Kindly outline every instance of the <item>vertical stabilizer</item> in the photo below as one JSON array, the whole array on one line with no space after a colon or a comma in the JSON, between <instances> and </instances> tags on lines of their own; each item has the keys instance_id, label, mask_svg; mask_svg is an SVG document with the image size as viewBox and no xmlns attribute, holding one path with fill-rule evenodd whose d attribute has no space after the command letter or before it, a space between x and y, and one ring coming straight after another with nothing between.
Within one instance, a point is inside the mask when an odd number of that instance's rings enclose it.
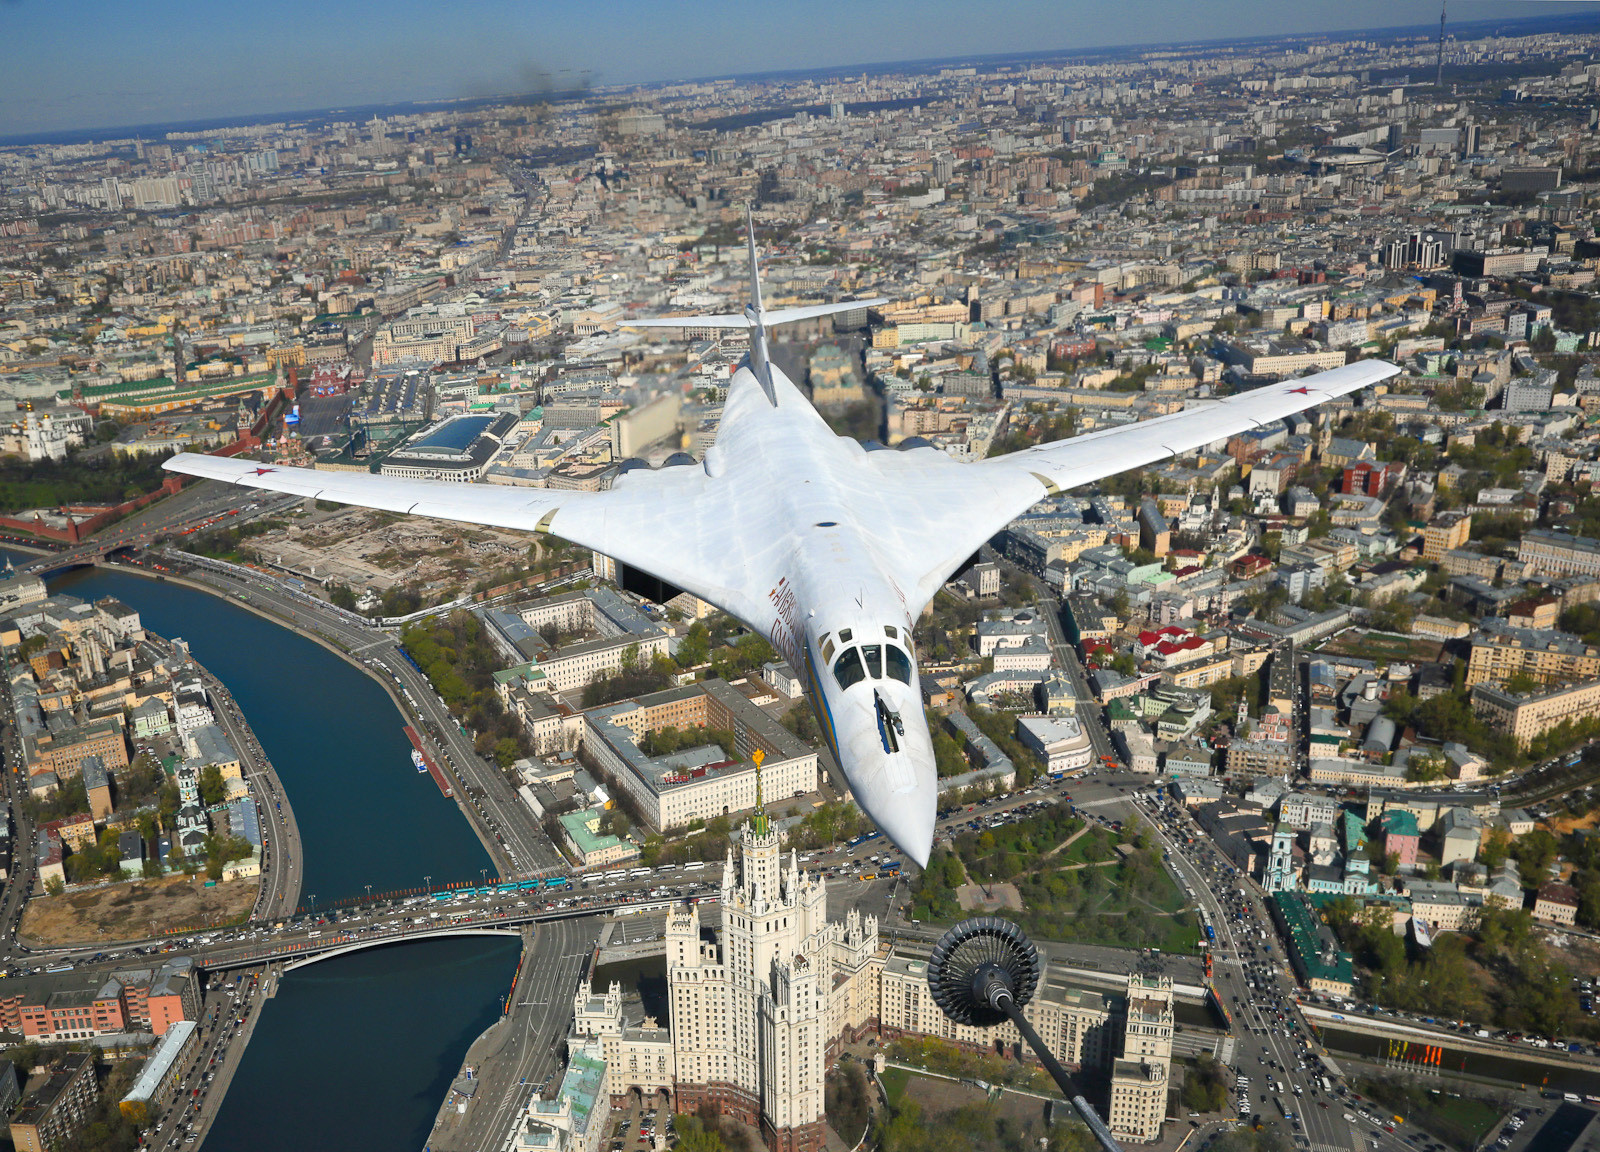
<instances>
[{"instance_id":1,"label":"vertical stabilizer","mask_svg":"<svg viewBox=\"0 0 1600 1152\"><path fill-rule=\"evenodd\" d=\"M750 325L750 356L751 368L769 402L776 407L777 402L769 365L763 308L759 278L759 271L754 237L753 208L747 203L747 245L750 285L750 299L745 313Z\"/></svg>"}]
</instances>

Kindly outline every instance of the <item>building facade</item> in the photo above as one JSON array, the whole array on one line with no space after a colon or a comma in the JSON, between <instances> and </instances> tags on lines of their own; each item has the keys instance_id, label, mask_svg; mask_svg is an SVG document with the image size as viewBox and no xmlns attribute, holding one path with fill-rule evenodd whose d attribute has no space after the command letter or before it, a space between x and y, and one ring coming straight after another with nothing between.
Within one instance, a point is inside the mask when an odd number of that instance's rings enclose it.
<instances>
[{"instance_id":1,"label":"building facade","mask_svg":"<svg viewBox=\"0 0 1600 1152\"><path fill-rule=\"evenodd\" d=\"M1107 1124L1114 1137L1127 1142L1152 1143L1160 1139L1166 1108L1174 1028L1173 995L1171 977L1130 975L1128 979L1127 1010L1122 1056L1113 1062Z\"/></svg>"}]
</instances>

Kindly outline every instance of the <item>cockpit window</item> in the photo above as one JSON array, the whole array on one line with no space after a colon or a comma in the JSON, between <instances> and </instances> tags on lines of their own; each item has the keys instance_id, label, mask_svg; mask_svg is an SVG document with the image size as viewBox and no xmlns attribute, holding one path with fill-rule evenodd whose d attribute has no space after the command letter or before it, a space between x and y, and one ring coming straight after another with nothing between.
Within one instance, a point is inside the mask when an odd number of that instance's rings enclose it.
<instances>
[{"instance_id":1,"label":"cockpit window","mask_svg":"<svg viewBox=\"0 0 1600 1152\"><path fill-rule=\"evenodd\" d=\"M831 639L825 637L822 644L822 660L825 665L830 662L835 651L835 647Z\"/></svg>"},{"instance_id":2,"label":"cockpit window","mask_svg":"<svg viewBox=\"0 0 1600 1152\"><path fill-rule=\"evenodd\" d=\"M847 689L864 679L866 674L861 661L859 651L853 647L845 650L833 667L834 675L842 689Z\"/></svg>"},{"instance_id":3,"label":"cockpit window","mask_svg":"<svg viewBox=\"0 0 1600 1152\"><path fill-rule=\"evenodd\" d=\"M898 632L896 627L891 625L884 625L884 631L887 636L892 639L896 639L898 636Z\"/></svg>"},{"instance_id":4,"label":"cockpit window","mask_svg":"<svg viewBox=\"0 0 1600 1152\"><path fill-rule=\"evenodd\" d=\"M853 631L849 628L841 628L839 632L839 642L842 644L849 643L853 637Z\"/></svg>"},{"instance_id":5,"label":"cockpit window","mask_svg":"<svg viewBox=\"0 0 1600 1152\"><path fill-rule=\"evenodd\" d=\"M888 675L892 678L908 685L911 683L911 661L906 652L896 645L886 645L886 659Z\"/></svg>"},{"instance_id":6,"label":"cockpit window","mask_svg":"<svg viewBox=\"0 0 1600 1152\"><path fill-rule=\"evenodd\" d=\"M883 646L875 644L863 644L861 649L868 671L874 679L881 679L883 675L882 652Z\"/></svg>"}]
</instances>

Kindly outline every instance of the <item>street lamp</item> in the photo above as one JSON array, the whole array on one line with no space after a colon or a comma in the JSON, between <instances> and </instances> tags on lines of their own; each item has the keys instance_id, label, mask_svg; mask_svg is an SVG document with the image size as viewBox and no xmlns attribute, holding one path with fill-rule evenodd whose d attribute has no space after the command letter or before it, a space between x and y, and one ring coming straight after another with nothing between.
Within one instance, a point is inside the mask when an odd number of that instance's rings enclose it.
<instances>
[{"instance_id":1,"label":"street lamp","mask_svg":"<svg viewBox=\"0 0 1600 1152\"><path fill-rule=\"evenodd\" d=\"M365 886L367 897L369 903L371 899L371 884L366 884Z\"/></svg>"},{"instance_id":2,"label":"street lamp","mask_svg":"<svg viewBox=\"0 0 1600 1152\"><path fill-rule=\"evenodd\" d=\"M484 885L486 885L486 880L487 868L480 868L480 876Z\"/></svg>"},{"instance_id":3,"label":"street lamp","mask_svg":"<svg viewBox=\"0 0 1600 1152\"><path fill-rule=\"evenodd\" d=\"M1036 947L1015 923L992 917L980 917L957 923L940 938L929 961L927 979L933 999L952 1022L988 1028L1010 1020L1107 1152L1122 1152L1107 1128L1082 1095L1075 1092L1067 1073L1021 1012L1038 988L1043 969Z\"/></svg>"},{"instance_id":4,"label":"street lamp","mask_svg":"<svg viewBox=\"0 0 1600 1152\"><path fill-rule=\"evenodd\" d=\"M431 890L431 874L425 874L425 892Z\"/></svg>"},{"instance_id":5,"label":"street lamp","mask_svg":"<svg viewBox=\"0 0 1600 1152\"><path fill-rule=\"evenodd\" d=\"M315 915L315 907L316 897L314 894L309 896L309 900L311 907L311 913L314 919Z\"/></svg>"}]
</instances>

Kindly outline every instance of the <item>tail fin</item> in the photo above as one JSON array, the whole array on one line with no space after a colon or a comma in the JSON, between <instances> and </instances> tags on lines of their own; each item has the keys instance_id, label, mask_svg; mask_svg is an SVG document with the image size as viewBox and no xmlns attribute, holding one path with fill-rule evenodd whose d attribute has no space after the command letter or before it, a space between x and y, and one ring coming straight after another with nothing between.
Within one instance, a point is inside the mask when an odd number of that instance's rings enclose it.
<instances>
[{"instance_id":1,"label":"tail fin","mask_svg":"<svg viewBox=\"0 0 1600 1152\"><path fill-rule=\"evenodd\" d=\"M771 378L767 352L766 331L771 326L887 304L888 298L874 298L767 311L763 308L757 255L754 240L753 212L747 204L747 249L750 298L745 311L739 314L688 315L623 321L623 327L646 328L710 328L745 329L749 331L751 343L750 359L751 367L770 403L777 403Z\"/></svg>"},{"instance_id":2,"label":"tail fin","mask_svg":"<svg viewBox=\"0 0 1600 1152\"><path fill-rule=\"evenodd\" d=\"M770 404L777 406L776 395L772 381L768 356L756 248L754 240L753 207L747 203L747 247L750 283L750 300L746 310L750 323L750 357L751 367Z\"/></svg>"}]
</instances>

